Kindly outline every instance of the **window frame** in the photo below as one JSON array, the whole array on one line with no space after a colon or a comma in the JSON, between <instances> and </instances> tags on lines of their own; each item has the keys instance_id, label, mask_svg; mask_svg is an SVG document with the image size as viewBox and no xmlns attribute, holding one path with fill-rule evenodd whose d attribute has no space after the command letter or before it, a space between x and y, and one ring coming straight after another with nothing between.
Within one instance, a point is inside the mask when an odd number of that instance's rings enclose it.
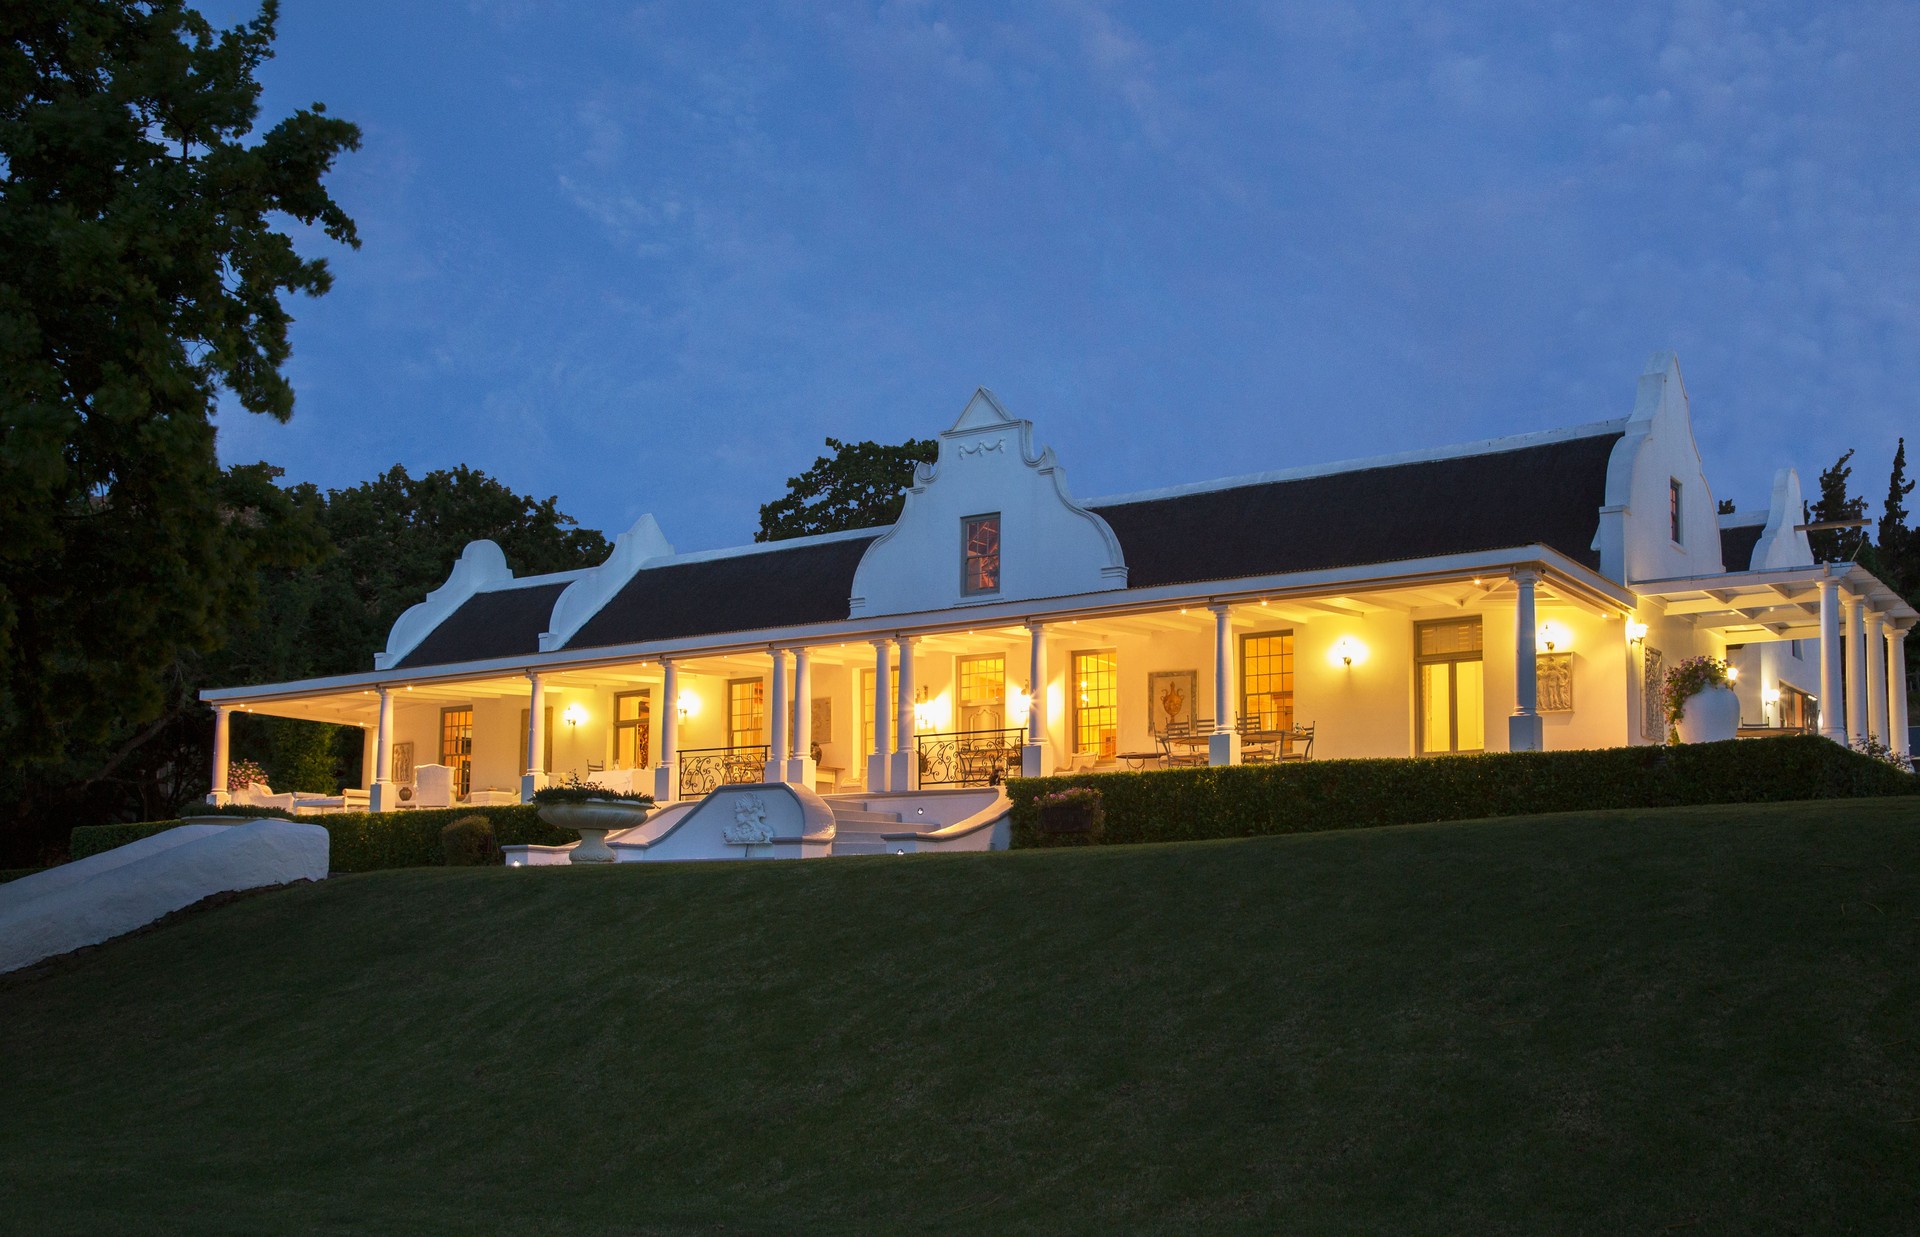
<instances>
[{"instance_id":1,"label":"window frame","mask_svg":"<svg viewBox=\"0 0 1920 1237\"><path fill-rule=\"evenodd\" d=\"M1477 616L1415 621L1413 634L1414 746L1416 755L1423 756L1478 753L1485 751L1485 719L1482 723L1482 745L1474 749L1459 748L1459 699L1457 666L1464 662L1477 662L1482 664L1482 705L1484 710L1485 623L1483 617ZM1445 749L1430 749L1426 746L1423 722L1426 711L1424 667L1445 664L1448 668L1450 710L1449 719L1449 747ZM1427 654L1421 653L1421 632L1433 628L1464 625L1470 622L1479 626L1479 647L1469 652Z\"/></svg>"},{"instance_id":2,"label":"window frame","mask_svg":"<svg viewBox=\"0 0 1920 1237\"><path fill-rule=\"evenodd\" d=\"M1004 525L1001 511L974 514L961 517L961 596L966 597L991 597L999 595L1002 587L1004 559ZM994 537L994 550L991 557L993 582L991 587L975 587L973 565L976 559L972 546L974 526L990 521L993 525ZM981 554L980 558L983 562L987 556Z\"/></svg>"},{"instance_id":3,"label":"window frame","mask_svg":"<svg viewBox=\"0 0 1920 1237\"><path fill-rule=\"evenodd\" d=\"M1101 760L1112 760L1117 754L1120 728L1119 705L1119 676L1117 648L1106 647L1071 650L1068 659L1068 692L1070 708L1070 749L1073 756L1092 755ZM1090 705L1081 702L1081 658L1104 657L1109 665L1109 682L1105 690L1109 693L1111 703ZM1111 731L1115 752L1104 753L1099 746L1083 747L1081 743L1083 712L1109 711L1111 715Z\"/></svg>"},{"instance_id":4,"label":"window frame","mask_svg":"<svg viewBox=\"0 0 1920 1237\"><path fill-rule=\"evenodd\" d=\"M1674 545L1684 547L1682 512L1683 484L1678 478L1670 478L1670 537Z\"/></svg>"},{"instance_id":5,"label":"window frame","mask_svg":"<svg viewBox=\"0 0 1920 1237\"><path fill-rule=\"evenodd\" d=\"M733 751L745 746L754 747L768 744L768 702L765 676L743 676L726 680L726 746L728 751ZM737 721L735 705L735 688L750 684L757 686L759 691L758 701L760 722L756 732L758 738L753 743L741 744L736 740L741 731Z\"/></svg>"},{"instance_id":6,"label":"window frame","mask_svg":"<svg viewBox=\"0 0 1920 1237\"><path fill-rule=\"evenodd\" d=\"M455 770L455 798L465 799L471 791L471 772L474 725L474 709L472 703L461 705L443 706L440 710L440 738L439 745L440 763ZM452 715L462 713L467 716L463 735L449 734L448 718ZM455 750L450 744L464 739L464 750Z\"/></svg>"},{"instance_id":7,"label":"window frame","mask_svg":"<svg viewBox=\"0 0 1920 1237\"><path fill-rule=\"evenodd\" d=\"M1297 682L1296 633L1293 627L1263 631L1240 633L1237 649L1237 716L1243 719L1249 716L1249 660L1247 649L1249 642L1255 640L1284 638L1286 642L1284 676L1288 686L1286 694L1288 701L1284 723L1276 728L1283 730L1291 729L1296 715L1294 684ZM1265 693L1270 696L1278 693L1271 692Z\"/></svg>"},{"instance_id":8,"label":"window frame","mask_svg":"<svg viewBox=\"0 0 1920 1237\"><path fill-rule=\"evenodd\" d=\"M639 688L633 690L614 693L612 698L611 725L612 746L609 755L609 767L616 765L619 755L621 734L628 730L634 731L635 769L651 767L651 753L650 734L652 717L651 702L651 688ZM637 698L641 703L637 718L621 720L621 701ZM646 761L639 759L644 754Z\"/></svg>"}]
</instances>

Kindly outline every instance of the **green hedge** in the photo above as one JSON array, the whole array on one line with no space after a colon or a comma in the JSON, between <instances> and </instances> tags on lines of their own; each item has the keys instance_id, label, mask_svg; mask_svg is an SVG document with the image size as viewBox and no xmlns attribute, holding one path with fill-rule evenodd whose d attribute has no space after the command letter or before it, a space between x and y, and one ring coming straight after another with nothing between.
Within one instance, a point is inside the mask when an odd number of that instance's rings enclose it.
<instances>
[{"instance_id":1,"label":"green hedge","mask_svg":"<svg viewBox=\"0 0 1920 1237\"><path fill-rule=\"evenodd\" d=\"M324 826L331 836L330 867L333 872L360 872L391 868L444 865L441 830L453 821L477 814L490 822L497 845L562 845L578 840L575 832L552 827L539 819L536 808L528 804L372 813L339 813L299 817L302 822ZM76 860L121 846L179 825L179 820L75 827L71 834L70 854Z\"/></svg>"},{"instance_id":2,"label":"green hedge","mask_svg":"<svg viewBox=\"0 0 1920 1237\"><path fill-rule=\"evenodd\" d=\"M1230 838L1558 811L1795 800L1920 793L1920 778L1815 736L1671 746L1539 753L1500 753L1415 759L1364 759L1010 779L1013 846L1040 845L1036 799L1070 784L1097 788L1104 800L1106 844Z\"/></svg>"}]
</instances>

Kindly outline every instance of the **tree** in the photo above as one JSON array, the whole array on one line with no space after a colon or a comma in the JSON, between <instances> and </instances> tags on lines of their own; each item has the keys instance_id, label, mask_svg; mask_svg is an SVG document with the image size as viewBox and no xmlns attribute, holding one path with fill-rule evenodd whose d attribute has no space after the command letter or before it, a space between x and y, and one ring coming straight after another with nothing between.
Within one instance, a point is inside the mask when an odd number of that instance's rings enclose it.
<instances>
[{"instance_id":1,"label":"tree","mask_svg":"<svg viewBox=\"0 0 1920 1237\"><path fill-rule=\"evenodd\" d=\"M309 562L317 547L295 504L263 468L221 470L210 416L223 393L241 410L287 419L295 397L280 369L289 354L285 293L324 294L331 281L323 258L303 258L270 218L282 214L343 244L358 245L353 223L321 185L339 153L358 147L358 129L314 106L287 117L249 145L258 113L257 69L271 54L277 7L267 0L256 20L219 33L180 0L37 0L0 11L0 558L0 752L57 766L100 752L118 769L194 678L191 663L221 642L231 621L252 609L259 572Z\"/></svg>"},{"instance_id":2,"label":"tree","mask_svg":"<svg viewBox=\"0 0 1920 1237\"><path fill-rule=\"evenodd\" d=\"M1734 501L1730 499L1720 499L1717 504L1717 514L1723 515L1734 514L1736 509Z\"/></svg>"},{"instance_id":3,"label":"tree","mask_svg":"<svg viewBox=\"0 0 1920 1237\"><path fill-rule=\"evenodd\" d=\"M1912 594L1920 583L1920 572L1913 561L1915 548L1913 534L1908 525L1909 513L1904 505L1906 497L1915 489L1915 482L1907 479L1903 436L1896 443L1887 492L1877 530L1878 560L1890 578L1886 581L1904 595Z\"/></svg>"},{"instance_id":4,"label":"tree","mask_svg":"<svg viewBox=\"0 0 1920 1237\"><path fill-rule=\"evenodd\" d=\"M911 439L897 447L866 441L851 444L829 437L824 444L834 452L833 457L819 456L805 473L789 479L787 496L760 507L760 524L754 540L761 542L891 524L899 515L917 466L937 459L938 443L930 439Z\"/></svg>"},{"instance_id":5,"label":"tree","mask_svg":"<svg viewBox=\"0 0 1920 1237\"><path fill-rule=\"evenodd\" d=\"M1809 510L1807 523L1819 523L1861 520L1866 516L1867 500L1849 495L1850 461L1855 452L1850 448L1829 468L1819 475L1820 496ZM1809 538L1817 562L1843 562L1855 559L1866 541L1864 528L1810 531Z\"/></svg>"}]
</instances>

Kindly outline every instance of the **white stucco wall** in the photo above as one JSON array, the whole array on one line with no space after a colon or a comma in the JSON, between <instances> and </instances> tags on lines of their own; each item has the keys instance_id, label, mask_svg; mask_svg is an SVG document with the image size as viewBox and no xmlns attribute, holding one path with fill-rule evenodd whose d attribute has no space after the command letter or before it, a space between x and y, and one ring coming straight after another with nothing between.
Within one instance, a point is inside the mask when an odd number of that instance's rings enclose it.
<instances>
[{"instance_id":1,"label":"white stucco wall","mask_svg":"<svg viewBox=\"0 0 1920 1237\"><path fill-rule=\"evenodd\" d=\"M1600 552L1602 574L1626 582L1717 573L1722 570L1716 503L1703 472L1691 425L1689 400L1673 353L1655 353L1639 379L1634 409L1610 460L1605 498L1596 544ZM1670 483L1681 483L1681 537L1677 543L1671 535Z\"/></svg>"}]
</instances>

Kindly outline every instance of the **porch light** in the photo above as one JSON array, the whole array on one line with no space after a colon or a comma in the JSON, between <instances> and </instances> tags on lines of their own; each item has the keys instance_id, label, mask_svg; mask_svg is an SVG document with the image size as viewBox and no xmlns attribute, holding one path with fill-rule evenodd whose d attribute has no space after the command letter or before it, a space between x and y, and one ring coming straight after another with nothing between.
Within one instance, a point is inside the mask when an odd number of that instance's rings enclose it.
<instances>
[{"instance_id":1,"label":"porch light","mask_svg":"<svg viewBox=\"0 0 1920 1237\"><path fill-rule=\"evenodd\" d=\"M1648 634L1648 625L1643 622L1629 620L1626 625L1626 632L1629 642L1635 644L1642 643Z\"/></svg>"},{"instance_id":2,"label":"porch light","mask_svg":"<svg viewBox=\"0 0 1920 1237\"><path fill-rule=\"evenodd\" d=\"M681 690L676 699L676 705L679 716L683 719L699 715L701 708L701 701L698 695L691 690Z\"/></svg>"},{"instance_id":3,"label":"porch light","mask_svg":"<svg viewBox=\"0 0 1920 1237\"><path fill-rule=\"evenodd\" d=\"M1009 685L1007 692L1007 705L1010 712L1015 715L1023 715L1029 713L1032 705L1032 697L1029 691L1021 687Z\"/></svg>"},{"instance_id":4,"label":"porch light","mask_svg":"<svg viewBox=\"0 0 1920 1237\"><path fill-rule=\"evenodd\" d=\"M1763 705L1771 706L1779 702L1781 694L1779 690L1770 688L1762 691L1761 696Z\"/></svg>"},{"instance_id":5,"label":"porch light","mask_svg":"<svg viewBox=\"0 0 1920 1237\"><path fill-rule=\"evenodd\" d=\"M567 705L562 714L563 721L570 727L579 727L587 718L587 713L583 705L577 702Z\"/></svg>"},{"instance_id":6,"label":"porch light","mask_svg":"<svg viewBox=\"0 0 1920 1237\"><path fill-rule=\"evenodd\" d=\"M1726 667L1726 676L1729 683L1736 682L1739 676L1739 667L1731 666Z\"/></svg>"},{"instance_id":7,"label":"porch light","mask_svg":"<svg viewBox=\"0 0 1920 1237\"><path fill-rule=\"evenodd\" d=\"M1367 657L1367 648L1364 643L1351 636L1341 636L1330 648L1328 657L1329 663L1345 668L1350 668L1357 663L1364 663Z\"/></svg>"},{"instance_id":8,"label":"porch light","mask_svg":"<svg viewBox=\"0 0 1920 1237\"><path fill-rule=\"evenodd\" d=\"M1559 649L1563 651L1571 646L1571 633L1561 624L1554 622L1545 622L1539 626L1537 634L1538 643L1551 653Z\"/></svg>"}]
</instances>

